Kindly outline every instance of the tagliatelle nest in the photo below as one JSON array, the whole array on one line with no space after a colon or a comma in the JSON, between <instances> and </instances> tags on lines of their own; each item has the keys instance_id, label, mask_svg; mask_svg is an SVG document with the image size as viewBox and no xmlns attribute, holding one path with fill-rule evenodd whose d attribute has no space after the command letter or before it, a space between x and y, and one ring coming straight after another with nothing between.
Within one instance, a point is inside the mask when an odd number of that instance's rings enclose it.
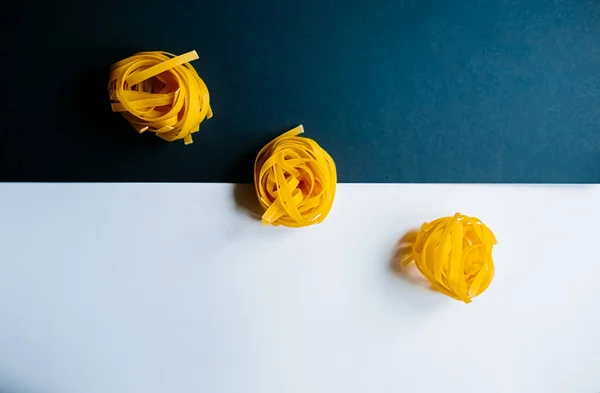
<instances>
[{"instance_id":1,"label":"tagliatelle nest","mask_svg":"<svg viewBox=\"0 0 600 393\"><path fill-rule=\"evenodd\" d=\"M424 223L418 232L414 241L401 262L405 266L413 262L431 284L432 288L453 298L468 303L487 289L494 277L494 265L492 257L492 248L497 242L495 237L491 230L477 218L466 216L458 213L453 216L441 218L429 223Z\"/></svg>"},{"instance_id":2,"label":"tagliatelle nest","mask_svg":"<svg viewBox=\"0 0 600 393\"><path fill-rule=\"evenodd\" d=\"M335 163L327 152L311 139L297 136L303 132L303 126L298 126L273 140L262 149L256 158L254 168L254 176L256 192L260 203L266 210L262 218L263 224L280 225L291 227L302 227L322 222L330 212L333 203L336 190L337 177Z\"/></svg>"},{"instance_id":3,"label":"tagliatelle nest","mask_svg":"<svg viewBox=\"0 0 600 393\"><path fill-rule=\"evenodd\" d=\"M199 58L195 50L179 56L164 52L155 51L138 53L114 64L111 68L108 88L113 112L121 113L138 132L150 131L166 141L183 139L185 144L192 143L192 133L199 131L200 123L206 118L212 118L208 89L189 62Z\"/></svg>"}]
</instances>

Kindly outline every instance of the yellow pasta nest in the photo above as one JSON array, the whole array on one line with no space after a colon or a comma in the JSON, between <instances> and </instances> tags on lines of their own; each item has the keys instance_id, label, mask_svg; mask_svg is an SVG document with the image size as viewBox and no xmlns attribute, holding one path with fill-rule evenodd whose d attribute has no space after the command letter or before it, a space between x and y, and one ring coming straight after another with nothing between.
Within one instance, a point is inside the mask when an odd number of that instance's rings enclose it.
<instances>
[{"instance_id":1,"label":"yellow pasta nest","mask_svg":"<svg viewBox=\"0 0 600 393\"><path fill-rule=\"evenodd\" d=\"M153 132L162 139L169 141L183 139L185 144L192 143L192 133L199 131L200 123L206 118L212 118L208 89L189 62L199 58L195 50L179 56L165 52L155 51L138 53L112 65L108 86L113 112L120 112L139 133L147 131Z\"/></svg>"},{"instance_id":2,"label":"yellow pasta nest","mask_svg":"<svg viewBox=\"0 0 600 393\"><path fill-rule=\"evenodd\" d=\"M322 222L327 216L333 204L336 188L337 179L335 163L328 153L319 146L314 140L297 136L304 131L301 125L276 138L264 147L255 159L254 172L255 187L259 201L266 210L262 218L263 224L280 225L291 227L303 227Z\"/></svg>"},{"instance_id":3,"label":"yellow pasta nest","mask_svg":"<svg viewBox=\"0 0 600 393\"><path fill-rule=\"evenodd\" d=\"M455 299L470 303L473 298L485 291L494 277L494 266L492 256L492 248L497 243L494 235L490 229L477 218L466 216L458 213L453 216L441 218L429 223L424 223L418 232L410 250L405 256L402 262L406 265L414 262L419 270L428 280L434 289Z\"/></svg>"}]
</instances>

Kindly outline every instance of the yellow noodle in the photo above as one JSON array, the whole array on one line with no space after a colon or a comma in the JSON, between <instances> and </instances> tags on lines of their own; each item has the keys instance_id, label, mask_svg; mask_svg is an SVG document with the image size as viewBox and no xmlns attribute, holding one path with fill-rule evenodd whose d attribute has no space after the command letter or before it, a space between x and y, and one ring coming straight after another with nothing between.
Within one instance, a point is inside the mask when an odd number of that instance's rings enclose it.
<instances>
[{"instance_id":1,"label":"yellow noodle","mask_svg":"<svg viewBox=\"0 0 600 393\"><path fill-rule=\"evenodd\" d=\"M156 51L138 53L112 65L108 87L112 110L121 113L139 133L147 131L153 132L162 139L169 141L183 139L185 144L193 143L191 133L198 132L202 120L212 118L212 113L208 89L189 62L199 58L195 50L178 56L165 52Z\"/></svg>"},{"instance_id":2,"label":"yellow noodle","mask_svg":"<svg viewBox=\"0 0 600 393\"><path fill-rule=\"evenodd\" d=\"M402 262L406 265L414 262L421 273L430 281L432 288L458 300L470 303L472 299L486 290L494 276L494 266L492 256L492 248L497 243L494 235L490 229L477 218L466 216L458 213L453 216L438 219L430 223L424 223L418 233L410 250Z\"/></svg>"},{"instance_id":3,"label":"yellow noodle","mask_svg":"<svg viewBox=\"0 0 600 393\"><path fill-rule=\"evenodd\" d=\"M280 225L291 227L302 227L322 222L327 216L332 206L335 194L337 179L335 163L328 153L324 150L312 139L297 136L305 131L301 125L276 138L264 147L256 157L254 168L254 177L256 192L259 200L265 210L262 220L263 224Z\"/></svg>"}]
</instances>

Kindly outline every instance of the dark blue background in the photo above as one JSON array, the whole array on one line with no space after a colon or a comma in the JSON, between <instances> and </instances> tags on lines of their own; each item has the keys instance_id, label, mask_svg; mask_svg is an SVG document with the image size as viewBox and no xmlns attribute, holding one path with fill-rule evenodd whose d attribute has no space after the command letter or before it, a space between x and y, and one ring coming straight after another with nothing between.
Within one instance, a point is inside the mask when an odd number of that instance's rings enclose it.
<instances>
[{"instance_id":1,"label":"dark blue background","mask_svg":"<svg viewBox=\"0 0 600 393\"><path fill-rule=\"evenodd\" d=\"M600 182L600 2L581 0L441 0L371 1L296 0L74 1L33 0L5 6L3 18L3 116L0 144L2 154L1 181L252 181L252 160L259 148L277 134L300 123L336 160L340 182ZM140 50L165 50L179 54L196 48L201 58L192 63L209 87L215 117L203 123L192 144L167 143L151 135L139 135L117 114L111 113L105 85L111 63Z\"/></svg>"}]
</instances>

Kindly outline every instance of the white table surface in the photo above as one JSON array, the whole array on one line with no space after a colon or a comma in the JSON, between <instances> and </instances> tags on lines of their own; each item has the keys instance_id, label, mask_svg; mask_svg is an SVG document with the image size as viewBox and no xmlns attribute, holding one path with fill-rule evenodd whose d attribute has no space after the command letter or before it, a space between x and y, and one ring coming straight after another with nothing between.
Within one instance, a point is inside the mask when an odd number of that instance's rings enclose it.
<instances>
[{"instance_id":1,"label":"white table surface","mask_svg":"<svg viewBox=\"0 0 600 393\"><path fill-rule=\"evenodd\" d=\"M264 393L345 392L488 392L599 393L600 385L600 186L340 185L332 213L323 224L305 229L265 228L234 201L248 189L225 184L0 184L0 391L4 393L189 392ZM496 233L499 243L495 250L496 277L489 289L468 306L404 280L390 270L390 258L401 235L424 222L457 211L480 217Z\"/></svg>"}]
</instances>

